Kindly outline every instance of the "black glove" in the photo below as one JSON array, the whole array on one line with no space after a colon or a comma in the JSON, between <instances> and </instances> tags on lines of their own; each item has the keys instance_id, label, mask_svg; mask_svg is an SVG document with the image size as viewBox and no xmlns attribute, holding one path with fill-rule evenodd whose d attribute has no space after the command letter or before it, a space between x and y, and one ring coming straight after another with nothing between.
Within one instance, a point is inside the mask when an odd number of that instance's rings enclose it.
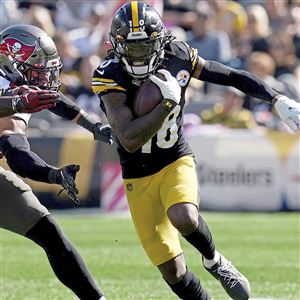
<instances>
[{"instance_id":1,"label":"black glove","mask_svg":"<svg viewBox=\"0 0 300 300\"><path fill-rule=\"evenodd\" d=\"M88 114L84 112L83 112L79 118L77 122L77 124L81 126L89 131L93 134L94 138L94 140L99 140L110 145L114 144L113 143L113 140L112 131L109 125L108 124L104 125L100 122L95 122L95 120Z\"/></svg>"},{"instance_id":2,"label":"black glove","mask_svg":"<svg viewBox=\"0 0 300 300\"><path fill-rule=\"evenodd\" d=\"M103 123L95 123L94 126L93 130L94 140L99 140L110 145L114 144L113 143L113 138L112 131L109 125L108 124L104 125L101 124Z\"/></svg>"},{"instance_id":3,"label":"black glove","mask_svg":"<svg viewBox=\"0 0 300 300\"><path fill-rule=\"evenodd\" d=\"M62 190L57 194L60 195L63 190L66 190L70 199L76 204L78 205L80 204L79 200L77 196L78 192L78 190L76 187L75 179L76 177L76 173L79 171L80 167L79 165L70 165L63 167L60 169L56 169L51 170L51 174L49 177L52 182L52 183L56 183L62 185Z\"/></svg>"}]
</instances>

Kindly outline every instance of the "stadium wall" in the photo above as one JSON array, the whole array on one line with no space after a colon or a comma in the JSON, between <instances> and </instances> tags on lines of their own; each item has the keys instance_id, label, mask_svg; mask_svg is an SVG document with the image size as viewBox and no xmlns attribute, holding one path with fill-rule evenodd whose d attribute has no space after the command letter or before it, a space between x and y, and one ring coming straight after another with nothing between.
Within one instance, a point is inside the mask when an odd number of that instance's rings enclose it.
<instances>
[{"instance_id":1,"label":"stadium wall","mask_svg":"<svg viewBox=\"0 0 300 300\"><path fill-rule=\"evenodd\" d=\"M190 132L188 140L194 151L200 185L201 209L210 210L241 211L267 211L300 210L300 135L280 132L254 133L244 130L225 130L217 131L204 129ZM100 142L94 142L89 135L77 134L67 135L69 136L33 137L29 138L32 149L44 158L48 163L59 167L69 164L80 164L81 168L76 179L79 190L79 196L82 207L99 207L107 212L128 210L126 199L122 184L121 171L118 161L115 147L105 145ZM61 188L57 185L50 185L25 179L31 186L43 204L50 208L69 208L73 206L64 193L57 199L57 194ZM8 168L3 158L0 162L3 167Z\"/></svg>"},{"instance_id":2,"label":"stadium wall","mask_svg":"<svg viewBox=\"0 0 300 300\"><path fill-rule=\"evenodd\" d=\"M280 132L252 133L247 130L217 130L202 127L202 129L194 131L189 134L188 140L194 151L200 185L201 210L209 210L236 211L275 211L300 210L300 135ZM102 208L106 211L124 210L128 209L121 181L121 170L118 163L113 161L105 161L102 166L102 184L101 188Z\"/></svg>"}]
</instances>

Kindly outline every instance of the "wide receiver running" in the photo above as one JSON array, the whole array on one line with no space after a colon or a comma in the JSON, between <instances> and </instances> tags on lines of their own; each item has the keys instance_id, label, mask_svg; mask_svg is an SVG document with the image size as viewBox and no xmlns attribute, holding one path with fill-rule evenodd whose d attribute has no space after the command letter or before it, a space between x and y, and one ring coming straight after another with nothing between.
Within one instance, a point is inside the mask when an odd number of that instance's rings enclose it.
<instances>
[{"instance_id":1,"label":"wide receiver running","mask_svg":"<svg viewBox=\"0 0 300 300\"><path fill-rule=\"evenodd\" d=\"M11 169L19 175L43 182L59 184L67 191L69 196L73 201L78 202L75 180L76 174L79 169L79 165L71 165L59 168L47 164L35 153L31 151L25 135L31 113L44 109L49 109L61 116L71 120L76 119L77 123L91 131L96 139L111 143L111 137L109 128L93 121L71 101L57 91L60 85L59 78L59 71L62 66L53 41L46 33L36 27L28 25L16 25L8 28L0 33L0 63L1 103L0 122L0 155L4 155ZM39 201L32 192L31 188L12 172L0 167L0 227L27 237L45 250L52 268L58 279L81 299L105 300L103 294L97 286L78 252L72 244L66 237L48 211Z\"/></svg>"},{"instance_id":2,"label":"wide receiver running","mask_svg":"<svg viewBox=\"0 0 300 300\"><path fill-rule=\"evenodd\" d=\"M95 71L92 84L94 92L99 95L101 105L118 140L118 152L122 169L123 180L132 217L139 238L151 262L157 266L166 282L177 296L182 299L205 300L211 299L200 283L199 279L186 267L178 236L178 232L194 247L202 254L203 267L219 281L231 299L245 300L250 298L250 286L248 280L223 256L217 251L209 228L199 213L198 182L193 154L183 135L182 119L185 102L185 92L191 77L201 80L223 85L232 86L251 96L273 103L280 117L294 130L299 130L300 122L300 104L279 94L257 78L246 72L232 69L213 61L206 61L198 55L197 51L183 42L175 40L171 33L167 32L157 12L144 2L132 1L122 6L116 13L111 21L110 38L113 47L104 61ZM149 77L160 89L164 99L149 113L137 118L133 114L132 108L134 97L141 83ZM166 81L160 79L154 75L155 71L165 75Z\"/></svg>"}]
</instances>

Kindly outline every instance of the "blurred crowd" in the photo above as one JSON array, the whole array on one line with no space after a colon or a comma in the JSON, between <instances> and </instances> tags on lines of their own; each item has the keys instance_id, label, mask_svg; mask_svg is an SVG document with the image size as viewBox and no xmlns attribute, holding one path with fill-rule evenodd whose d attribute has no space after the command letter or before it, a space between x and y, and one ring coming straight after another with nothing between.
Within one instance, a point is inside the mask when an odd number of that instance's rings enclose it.
<instances>
[{"instance_id":1,"label":"blurred crowd","mask_svg":"<svg viewBox=\"0 0 300 300\"><path fill-rule=\"evenodd\" d=\"M150 0L146 2L159 11L167 28L179 39L184 41L198 50L199 55L205 59L218 61L232 67L249 71L263 80L279 92L300 102L300 0L167 0ZM24 23L38 26L48 33L55 41L64 66L61 76L62 84L62 91L88 112L104 118L99 106L98 97L94 95L91 89L92 72L101 62L110 46L108 34L111 19L116 10L127 1L121 0L74 1L70 0L34 0L30 1L14 0L0 1L1 30L10 25ZM272 110L269 104L246 96L238 90L192 80L187 92L186 125L219 124L231 128L263 128L288 130ZM55 117L42 111L43 119L51 124Z\"/></svg>"}]
</instances>

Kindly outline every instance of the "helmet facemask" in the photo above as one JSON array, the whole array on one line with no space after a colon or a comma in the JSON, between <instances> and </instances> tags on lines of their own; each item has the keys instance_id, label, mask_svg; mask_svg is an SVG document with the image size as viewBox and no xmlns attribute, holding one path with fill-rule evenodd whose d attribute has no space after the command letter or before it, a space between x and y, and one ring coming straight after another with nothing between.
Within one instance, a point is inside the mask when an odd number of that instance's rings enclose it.
<instances>
[{"instance_id":1,"label":"helmet facemask","mask_svg":"<svg viewBox=\"0 0 300 300\"><path fill-rule=\"evenodd\" d=\"M116 39L111 36L111 40L115 50L116 55L117 55L123 64L126 71L132 76L136 78L144 78L148 76L155 71L159 64L163 58L164 54L164 30L158 35L155 31L149 38L145 32L136 32L128 34L128 36L126 40L121 36L116 35ZM140 38L136 38L139 34Z\"/></svg>"},{"instance_id":2,"label":"helmet facemask","mask_svg":"<svg viewBox=\"0 0 300 300\"><path fill-rule=\"evenodd\" d=\"M30 65L26 65L26 71L24 72L27 82L28 85L36 86L42 89L56 90L56 92L59 88L61 84L61 82L59 78L62 66L61 62L58 66L54 67L34 67Z\"/></svg>"}]
</instances>

